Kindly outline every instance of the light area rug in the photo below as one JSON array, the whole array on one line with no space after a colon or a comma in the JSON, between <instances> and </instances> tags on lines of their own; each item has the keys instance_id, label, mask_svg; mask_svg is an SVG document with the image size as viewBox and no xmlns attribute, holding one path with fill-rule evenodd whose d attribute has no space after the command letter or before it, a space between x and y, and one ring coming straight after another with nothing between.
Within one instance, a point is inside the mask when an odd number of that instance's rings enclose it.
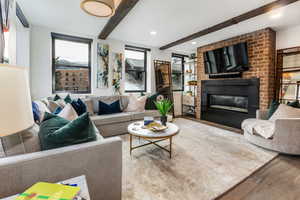
<instances>
[{"instance_id":1,"label":"light area rug","mask_svg":"<svg viewBox=\"0 0 300 200\"><path fill-rule=\"evenodd\" d=\"M129 135L122 136L123 144L123 189L122 200L212 200L224 193L236 185L277 156L277 153L267 151L246 142L241 135L232 132L189 120L179 118L174 121L181 129L180 133L173 138L173 156L170 160L168 153L152 145L133 150L131 157L129 151ZM134 137L134 144L137 145L144 142ZM169 143L165 141L160 143L166 147Z\"/></svg>"}]
</instances>

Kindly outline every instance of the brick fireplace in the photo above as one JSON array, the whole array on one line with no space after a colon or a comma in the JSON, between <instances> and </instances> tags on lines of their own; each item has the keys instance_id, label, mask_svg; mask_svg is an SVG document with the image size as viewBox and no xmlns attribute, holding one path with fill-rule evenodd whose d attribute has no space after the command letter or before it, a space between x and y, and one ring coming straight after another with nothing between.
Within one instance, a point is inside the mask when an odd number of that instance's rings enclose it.
<instances>
[{"instance_id":1,"label":"brick fireplace","mask_svg":"<svg viewBox=\"0 0 300 200\"><path fill-rule=\"evenodd\" d=\"M254 78L259 79L259 109L267 109L270 102L275 96L275 63L276 41L276 32L269 28L260 30L246 34L208 45L204 46L198 48L197 53L198 61L197 65L198 71L198 93L197 100L196 117L201 120L201 95L202 81L210 80L207 74L205 74L204 63L204 58L203 54L204 52L232 45L243 42L248 42L248 51L250 70L242 73L242 79L252 79ZM229 80L228 78L223 80Z\"/></svg>"}]
</instances>

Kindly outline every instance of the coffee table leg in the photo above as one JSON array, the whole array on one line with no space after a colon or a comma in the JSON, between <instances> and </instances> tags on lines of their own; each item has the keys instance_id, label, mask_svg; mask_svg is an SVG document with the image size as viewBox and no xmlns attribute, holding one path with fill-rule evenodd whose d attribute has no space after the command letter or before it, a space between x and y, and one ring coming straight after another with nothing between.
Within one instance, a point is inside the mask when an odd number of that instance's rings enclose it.
<instances>
[{"instance_id":1,"label":"coffee table leg","mask_svg":"<svg viewBox=\"0 0 300 200\"><path fill-rule=\"evenodd\" d=\"M130 156L132 152L132 135L130 133Z\"/></svg>"},{"instance_id":2,"label":"coffee table leg","mask_svg":"<svg viewBox=\"0 0 300 200\"><path fill-rule=\"evenodd\" d=\"M172 137L170 137L170 160L172 157Z\"/></svg>"}]
</instances>

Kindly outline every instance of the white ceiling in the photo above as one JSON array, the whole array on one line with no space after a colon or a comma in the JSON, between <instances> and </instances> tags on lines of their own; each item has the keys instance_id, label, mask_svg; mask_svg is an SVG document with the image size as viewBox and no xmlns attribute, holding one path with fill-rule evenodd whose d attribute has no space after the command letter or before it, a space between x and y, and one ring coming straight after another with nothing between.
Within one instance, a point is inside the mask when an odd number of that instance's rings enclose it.
<instances>
[{"instance_id":1,"label":"white ceiling","mask_svg":"<svg viewBox=\"0 0 300 200\"><path fill-rule=\"evenodd\" d=\"M177 0L140 0L137 5L133 8L129 14L118 26L109 37L115 39L150 46L159 47L218 23L271 2L275 0ZM97 18L86 14L80 8L80 0L17 0L21 6L25 14L33 25L45 26L74 33L80 33L88 35L98 35L108 20L107 18ZM171 48L178 51L190 51L195 49L200 46L245 33L268 27L273 27L276 31L296 25L300 25L300 1L281 9L252 19L200 38L195 40L197 44L193 46L190 42ZM282 16L274 20L269 16L280 13ZM157 35L153 36L149 34L152 31L156 31Z\"/></svg>"}]
</instances>

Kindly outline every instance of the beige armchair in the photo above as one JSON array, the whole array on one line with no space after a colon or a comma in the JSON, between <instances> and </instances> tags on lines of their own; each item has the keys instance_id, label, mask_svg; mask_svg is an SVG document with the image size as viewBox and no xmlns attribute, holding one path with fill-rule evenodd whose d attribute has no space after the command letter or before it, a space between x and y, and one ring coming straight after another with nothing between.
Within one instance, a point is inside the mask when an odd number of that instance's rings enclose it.
<instances>
[{"instance_id":1,"label":"beige armchair","mask_svg":"<svg viewBox=\"0 0 300 200\"><path fill-rule=\"evenodd\" d=\"M274 128L274 133L272 137L268 139L266 139L259 135L251 128L246 128L247 123L260 123L264 120L267 120L267 115L268 111L257 111L257 119L249 119L244 121L242 127L244 131L244 136L247 141L261 147L279 152L285 154L300 155L300 118L281 119L277 119L273 124Z\"/></svg>"}]
</instances>

